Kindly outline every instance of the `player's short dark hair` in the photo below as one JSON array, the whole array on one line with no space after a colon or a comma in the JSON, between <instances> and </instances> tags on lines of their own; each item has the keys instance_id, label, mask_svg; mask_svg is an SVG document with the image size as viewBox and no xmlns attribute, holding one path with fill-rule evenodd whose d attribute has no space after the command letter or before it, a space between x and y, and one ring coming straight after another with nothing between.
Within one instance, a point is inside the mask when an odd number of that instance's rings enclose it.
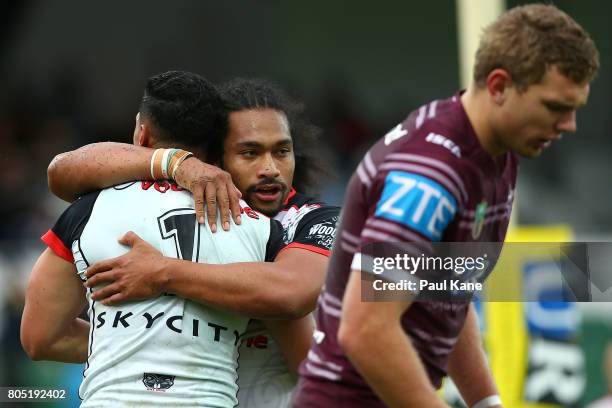
<instances>
[{"instance_id":1,"label":"player's short dark hair","mask_svg":"<svg viewBox=\"0 0 612 408\"><path fill-rule=\"evenodd\" d=\"M314 193L319 184L322 174L332 174L323 163L316 149L317 143L321 134L320 129L309 122L304 117L305 107L291 98L279 87L274 83L261 79L254 79L236 78L220 86L220 91L227 108L230 113L244 110L271 109L281 112L286 116L294 146L295 166L293 185L300 192ZM218 157L222 157L224 141L214 148Z\"/></svg>"},{"instance_id":2,"label":"player's short dark hair","mask_svg":"<svg viewBox=\"0 0 612 408\"><path fill-rule=\"evenodd\" d=\"M227 112L223 101L216 87L203 77L197 74L185 71L169 71L148 78L140 108L140 114L150 120L154 128L156 140L169 145L180 145L207 151L210 145L227 134Z\"/></svg>"},{"instance_id":3,"label":"player's short dark hair","mask_svg":"<svg viewBox=\"0 0 612 408\"><path fill-rule=\"evenodd\" d=\"M514 83L522 90L541 81L547 69L552 66L557 67L562 74L579 84L591 81L599 67L599 53L589 34L575 21L568 15L553 5L537 4L530 4L513 8L504 13L484 30L475 58L474 79L477 86L483 86L490 72L499 67L509 72Z\"/></svg>"}]
</instances>

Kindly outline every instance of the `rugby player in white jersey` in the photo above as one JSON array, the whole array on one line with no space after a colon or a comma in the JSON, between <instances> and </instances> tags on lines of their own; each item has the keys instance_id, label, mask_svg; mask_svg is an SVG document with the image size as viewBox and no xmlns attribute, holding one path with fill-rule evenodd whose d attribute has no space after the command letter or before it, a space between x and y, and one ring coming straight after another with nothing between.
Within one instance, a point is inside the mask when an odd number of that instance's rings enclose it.
<instances>
[{"instance_id":1,"label":"rugby player in white jersey","mask_svg":"<svg viewBox=\"0 0 612 408\"><path fill-rule=\"evenodd\" d=\"M215 157L229 173L251 207L281 221L285 230L286 247L272 263L216 265L187 264L167 260L133 235L129 241L135 248L124 257L95 265L88 272L92 282L114 282L102 290L94 292L94 298L112 303L149 297L167 291L214 306L258 318L292 319L293 353L284 360L278 347L258 320L252 320L242 342L239 363L239 407L287 407L296 381L293 371L305 356L310 343L312 329L306 329L324 278L325 270L333 239L339 209L301 193L321 177L319 171L321 166L311 148L316 135L312 126L305 122L297 105L291 102L281 90L264 81L239 79L222 86L221 93L229 108L229 130L222 144L209 151L208 158L214 161ZM58 156L49 167L50 190L68 201L86 191L147 176L152 150L115 143L98 143ZM229 223L228 201L232 201L232 190L225 179L213 181L213 176L221 171L191 158L180 164L176 177L178 184L193 191L196 199L205 197L201 190L206 189L207 213L215 209L215 196L219 197L221 219Z\"/></svg>"},{"instance_id":2,"label":"rugby player in white jersey","mask_svg":"<svg viewBox=\"0 0 612 408\"><path fill-rule=\"evenodd\" d=\"M80 391L83 407L174 406L234 407L237 403L236 369L240 336L246 329L249 318L207 306L165 292L146 300L124 303L119 306L106 305L92 298L92 289L84 289L85 271L91 264L126 252L126 247L116 241L127 230L135 231L160 253L170 257L209 263L258 261L272 260L283 246L281 225L241 204L244 215L241 226L214 235L196 221L193 197L172 183L135 181L83 195L64 212L55 225L42 239L50 247L43 252L32 271L22 320L21 335L24 348L33 359L87 363ZM227 121L225 108L217 91L204 78L192 73L173 71L149 78L138 116L133 141L140 146L157 147L173 145L204 153L203 135L223 134ZM149 169L158 178L172 172L187 155L186 151L178 149L158 149ZM283 329L284 323L271 323L281 341L290 337ZM77 317L88 301L90 323Z\"/></svg>"}]
</instances>

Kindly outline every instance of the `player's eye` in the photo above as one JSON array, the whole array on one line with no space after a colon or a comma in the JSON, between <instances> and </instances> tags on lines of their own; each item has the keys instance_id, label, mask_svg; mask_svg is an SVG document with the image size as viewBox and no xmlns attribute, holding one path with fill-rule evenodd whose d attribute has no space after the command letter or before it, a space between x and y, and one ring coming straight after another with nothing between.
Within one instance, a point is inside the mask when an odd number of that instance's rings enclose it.
<instances>
[{"instance_id":1,"label":"player's eye","mask_svg":"<svg viewBox=\"0 0 612 408\"><path fill-rule=\"evenodd\" d=\"M246 151L241 151L239 154L244 157L249 158L255 157L256 156L256 152L253 150L244 150Z\"/></svg>"},{"instance_id":2,"label":"player's eye","mask_svg":"<svg viewBox=\"0 0 612 408\"><path fill-rule=\"evenodd\" d=\"M550 102L546 102L545 105L549 111L556 113L565 113L570 111L574 108L569 106Z\"/></svg>"},{"instance_id":3,"label":"player's eye","mask_svg":"<svg viewBox=\"0 0 612 408\"><path fill-rule=\"evenodd\" d=\"M277 155L284 157L288 156L291 152L291 150L287 148L282 148L277 151Z\"/></svg>"}]
</instances>

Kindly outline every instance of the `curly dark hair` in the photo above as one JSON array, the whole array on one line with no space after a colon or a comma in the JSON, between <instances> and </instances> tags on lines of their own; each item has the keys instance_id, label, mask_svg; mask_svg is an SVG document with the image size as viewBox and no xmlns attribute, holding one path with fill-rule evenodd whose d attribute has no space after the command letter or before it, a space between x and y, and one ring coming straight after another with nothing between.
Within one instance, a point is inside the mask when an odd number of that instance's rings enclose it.
<instances>
[{"instance_id":1,"label":"curly dark hair","mask_svg":"<svg viewBox=\"0 0 612 408\"><path fill-rule=\"evenodd\" d=\"M157 140L169 145L181 145L187 147L208 150L212 144L227 133L227 111L224 103L216 87L203 77L197 74L185 71L169 71L148 78L140 108L140 114L150 120L153 125Z\"/></svg>"},{"instance_id":2,"label":"curly dark hair","mask_svg":"<svg viewBox=\"0 0 612 408\"><path fill-rule=\"evenodd\" d=\"M308 193L316 193L323 175L331 175L330 170L324 165L316 148L321 133L319 128L308 122L304 117L304 105L295 101L274 83L261 79L254 79L236 78L220 86L221 95L229 112L256 109L273 109L282 113L287 117L290 133L293 140L295 160L295 168L293 185L298 191ZM222 157L224 137L218 145L209 151L209 157Z\"/></svg>"}]
</instances>

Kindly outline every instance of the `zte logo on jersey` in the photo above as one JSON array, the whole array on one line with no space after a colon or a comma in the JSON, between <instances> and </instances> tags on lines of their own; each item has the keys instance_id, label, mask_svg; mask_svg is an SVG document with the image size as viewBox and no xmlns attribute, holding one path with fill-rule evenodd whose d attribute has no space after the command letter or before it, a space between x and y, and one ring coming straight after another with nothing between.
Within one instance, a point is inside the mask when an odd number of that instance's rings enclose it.
<instances>
[{"instance_id":1,"label":"zte logo on jersey","mask_svg":"<svg viewBox=\"0 0 612 408\"><path fill-rule=\"evenodd\" d=\"M392 171L387 175L381 198L377 206L375 215L404 225L417 231L433 241L439 241L445 228L453 218L457 210L457 203L454 197L441 185L430 179L413 173L398 171Z\"/></svg>"},{"instance_id":2,"label":"zte logo on jersey","mask_svg":"<svg viewBox=\"0 0 612 408\"><path fill-rule=\"evenodd\" d=\"M429 133L425 139L426 141L435 144L440 145L446 148L452 152L456 157L461 157L461 152L459 147L451 140L444 136L434 133Z\"/></svg>"}]
</instances>

